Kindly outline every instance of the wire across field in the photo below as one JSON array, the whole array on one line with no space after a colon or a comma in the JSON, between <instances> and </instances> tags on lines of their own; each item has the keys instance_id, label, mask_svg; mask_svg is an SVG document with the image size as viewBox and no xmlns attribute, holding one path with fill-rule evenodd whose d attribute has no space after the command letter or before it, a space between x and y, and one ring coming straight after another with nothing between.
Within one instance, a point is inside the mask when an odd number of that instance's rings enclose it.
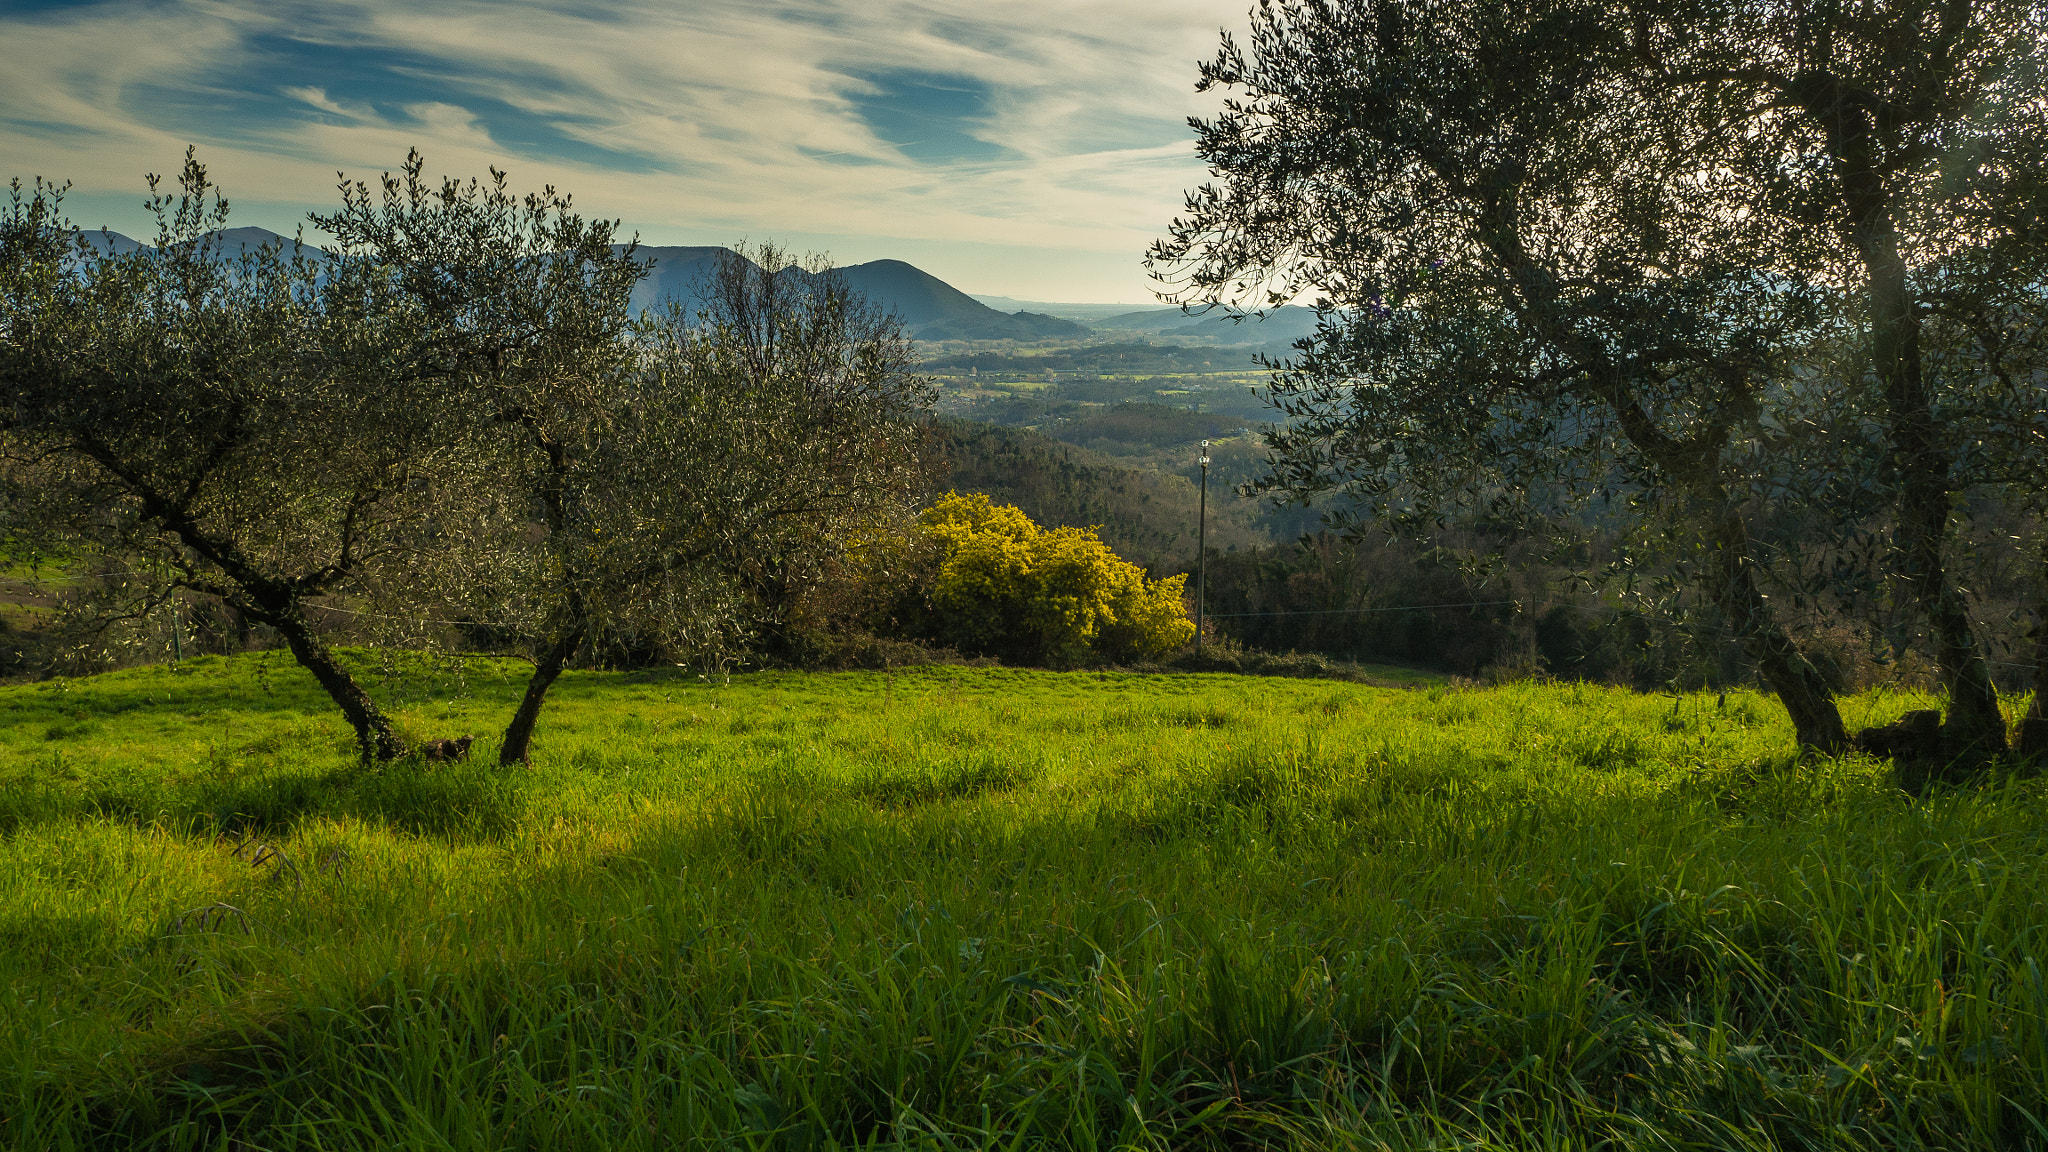
<instances>
[{"instance_id":1,"label":"wire across field","mask_svg":"<svg viewBox=\"0 0 2048 1152\"><path fill-rule=\"evenodd\" d=\"M10 1147L317 1148L995 1147L2048 1148L2048 830L2041 782L2018 778L1912 801L1870 760L1794 762L1776 702L1747 692L1671 697L1563 684L1407 691L1310 681L941 668L886 674L753 674L714 684L679 673L570 674L550 697L531 768L498 769L494 738L517 697L524 664L386 667L381 692L414 739L478 733L470 761L359 767L349 731L281 653L0 688L0 1143ZM1924 702L1891 694L1845 701L1851 727L1885 721Z\"/></svg>"}]
</instances>

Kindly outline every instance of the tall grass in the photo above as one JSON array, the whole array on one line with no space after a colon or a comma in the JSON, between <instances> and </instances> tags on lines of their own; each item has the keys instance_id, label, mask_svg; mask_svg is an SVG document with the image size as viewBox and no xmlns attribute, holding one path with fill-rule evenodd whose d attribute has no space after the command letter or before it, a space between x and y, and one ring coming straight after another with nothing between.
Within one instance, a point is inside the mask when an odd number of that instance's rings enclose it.
<instances>
[{"instance_id":1,"label":"tall grass","mask_svg":"<svg viewBox=\"0 0 2048 1152\"><path fill-rule=\"evenodd\" d=\"M1408 691L1297 681L974 670L735 677L728 686L652 674L566 676L543 721L534 768L501 772L486 738L468 763L364 769L312 684L276 657L249 656L0 690L0 880L0 1140L18 1148L572 1148L737 1147L2048 1148L2048 919L2042 784L2018 778L1915 801L1866 760L1792 764L1778 708L1754 695L1659 697L1582 686ZM473 664L462 677L400 667L384 687L415 736L493 731L517 694L518 670ZM1846 702L1851 725L1884 721L1920 702L1878 695Z\"/></svg>"}]
</instances>

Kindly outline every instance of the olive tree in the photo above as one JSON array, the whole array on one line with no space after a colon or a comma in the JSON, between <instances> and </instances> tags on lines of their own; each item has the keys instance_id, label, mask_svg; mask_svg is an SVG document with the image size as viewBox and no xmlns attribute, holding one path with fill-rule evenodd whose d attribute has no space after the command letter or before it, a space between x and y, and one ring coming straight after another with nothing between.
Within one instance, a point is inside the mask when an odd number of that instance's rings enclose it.
<instances>
[{"instance_id":1,"label":"olive tree","mask_svg":"<svg viewBox=\"0 0 2048 1152\"><path fill-rule=\"evenodd\" d=\"M2008 235L2004 248L2033 248L2034 277L2013 276L2027 254L1994 249L1979 253L1963 267L1955 267L1928 291L1920 336L1928 378L1942 384L1940 414L1955 461L1955 476L1969 486L1964 495L1980 500L1986 495L2033 524L2033 540L2012 539L2033 549L2030 566L2035 571L2031 663L2033 700L2021 722L2017 751L2024 756L2048 755L2048 272L2038 252L2048 246L2026 232L2048 231L2048 195L2043 195L2031 228ZM1969 550L1964 549L1963 563L1948 562L1967 577ZM1999 287L1972 272L1991 270Z\"/></svg>"},{"instance_id":2,"label":"olive tree","mask_svg":"<svg viewBox=\"0 0 2048 1152\"><path fill-rule=\"evenodd\" d=\"M317 621L317 606L344 594L367 608L414 585L439 506L424 479L442 465L451 438L435 417L440 408L394 373L390 349L409 320L381 282L302 249L273 246L229 255L218 243L228 205L189 151L174 195L150 178L157 242L123 253L93 247L61 217L61 188L14 186L0 232L0 458L20 524L32 524L99 580L103 611L88 622L98 634L145 616L174 595L211 597L276 632L352 724L365 756L388 760L403 750L386 716L333 652Z\"/></svg>"},{"instance_id":3,"label":"olive tree","mask_svg":"<svg viewBox=\"0 0 2048 1152\"><path fill-rule=\"evenodd\" d=\"M749 589L843 540L848 526L914 497L921 434L915 420L930 398L902 331L822 268L785 268L773 248L756 252L766 269L736 252L720 263L701 313L633 314L630 289L646 271L609 222L584 220L555 189L519 198L495 170L489 182L427 181L417 153L375 193L363 184L345 185L343 210L316 219L351 257L380 267L423 320L415 347L419 371L449 382L454 414L476 426L473 461L460 480L480 514L450 528L449 549L465 557L468 575L447 593L479 622L525 649L535 668L500 746L501 764L524 762L547 692L574 659L621 643L689 648L728 644L750 621Z\"/></svg>"},{"instance_id":4,"label":"olive tree","mask_svg":"<svg viewBox=\"0 0 2048 1152\"><path fill-rule=\"evenodd\" d=\"M1323 323L1275 375L1269 397L1290 419L1272 435L1270 489L1302 498L1337 491L1336 519L1424 527L1464 513L1524 527L1586 520L1594 503L1680 554L1676 570L1719 612L1791 713L1801 744L1831 752L1845 747L1844 727L1827 685L1774 610L1753 523L1768 508L1775 442L1788 435L1795 366L1787 354L1822 334L1827 292L1760 271L1755 258L1780 243L1776 230L1741 209L1756 188L1714 160L1702 133L1626 67L1631 29L1605 6L1572 0L1511 4L1385 0L1327 3L1280 0L1255 10L1249 49L1228 35L1198 85L1233 92L1220 117L1194 121L1200 152L1219 181L1196 190L1150 261L1180 299L1261 306L1312 295Z\"/></svg>"},{"instance_id":5,"label":"olive tree","mask_svg":"<svg viewBox=\"0 0 2048 1152\"><path fill-rule=\"evenodd\" d=\"M604 445L619 383L630 361L630 289L646 273L629 246L613 246L614 222L585 220L555 188L521 197L509 190L506 173L493 168L490 181L425 178L423 157L414 150L399 174L385 172L375 192L364 182L342 182L342 208L313 221L334 237L342 257L377 269L420 320L409 354L411 372L442 382L447 417L472 427L466 464L443 478L444 488L465 491L479 515L448 527L447 545L463 575L448 591L496 631L510 631L529 651L535 670L502 744L507 760L522 760L542 699L589 633L592 509L608 503L592 481L612 478L593 466L593 449Z\"/></svg>"},{"instance_id":6,"label":"olive tree","mask_svg":"<svg viewBox=\"0 0 2048 1152\"><path fill-rule=\"evenodd\" d=\"M1953 759L2002 750L2006 736L1986 653L1955 558L1958 500L1972 484L2011 469L1980 451L1985 394L2018 386L2039 411L2039 360L2015 375L2012 342L1989 331L2040 303L2048 252L2042 214L2048 210L2048 12L2029 0L1906 0L1861 4L1788 0L1762 4L1709 0L1698 3L1638 4L1616 20L1629 25L1629 60L1644 84L1665 93L1677 118L1698 126L1716 161L1757 188L1749 210L1788 239L1751 259L1778 275L1839 285L1857 344L1853 375L1839 382L1881 431L1885 460L1880 481L1890 495L1895 523L1890 561L1925 621L1927 642L1950 698L1942 752ZM1974 343L1981 358L1938 357ZM1993 443L2024 451L2027 440L1993 436Z\"/></svg>"},{"instance_id":7,"label":"olive tree","mask_svg":"<svg viewBox=\"0 0 2048 1152\"><path fill-rule=\"evenodd\" d=\"M639 320L626 347L631 357L606 379L601 407L585 410L574 434L562 436L563 515L536 544L528 570L547 576L527 584L588 652L605 646L666 649L679 655L721 656L780 619L793 597L870 524L907 516L929 486L924 422L931 391L900 328L825 267L785 266L778 249L723 254L695 314L673 307ZM500 749L501 763L523 761L552 670L569 650L559 639L540 664Z\"/></svg>"}]
</instances>

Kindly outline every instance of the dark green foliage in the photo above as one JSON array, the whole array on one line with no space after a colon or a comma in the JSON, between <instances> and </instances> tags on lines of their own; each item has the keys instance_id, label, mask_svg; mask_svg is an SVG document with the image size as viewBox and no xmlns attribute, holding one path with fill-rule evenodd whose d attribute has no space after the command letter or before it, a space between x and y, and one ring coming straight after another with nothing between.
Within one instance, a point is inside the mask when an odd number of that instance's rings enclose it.
<instances>
[{"instance_id":1,"label":"dark green foliage","mask_svg":"<svg viewBox=\"0 0 2048 1152\"><path fill-rule=\"evenodd\" d=\"M1218 634L1253 649L1320 653L1341 660L1391 662L1472 676L1511 677L1542 673L1558 678L1622 684L1645 690L1745 683L1751 674L1739 651L1709 626L1702 635L1679 632L1661 618L1643 616L1595 596L1563 596L1551 583L1562 574L1535 559L1510 553L1511 563L1482 575L1407 540L1374 537L1346 540L1326 532L1287 546L1248 549L1210 557L1208 614Z\"/></svg>"},{"instance_id":2,"label":"dark green foliage","mask_svg":"<svg viewBox=\"0 0 2048 1152\"><path fill-rule=\"evenodd\" d=\"M1241 423L1236 418L1150 403L1127 403L1077 411L1046 431L1054 438L1112 456L1133 455L1176 447L1191 448L1204 439L1217 439L1236 433Z\"/></svg>"},{"instance_id":3,"label":"dark green foliage","mask_svg":"<svg viewBox=\"0 0 2048 1152\"><path fill-rule=\"evenodd\" d=\"M1291 419L1268 434L1276 455L1266 488L1301 498L1334 493L1333 523L1372 521L1423 535L1477 522L1571 535L1595 522L1626 552L1602 574L1694 629L1711 618L1730 630L1794 716L1803 744L1837 750L1846 738L1825 671L1802 650L1807 612L1891 615L1894 647L1925 650L1955 697L1945 739L1982 757L2004 745L1983 631L1964 590L1957 499L1973 485L2039 484L2038 322L2048 235L2040 226L2048 109L2039 98L2048 31L2028 4L1844 6L1704 4L1282 2L1255 11L1248 40L1227 36L1199 83L1233 93L1220 116L1193 125L1217 183L1198 188L1152 259L1183 300L1265 308L1307 294L1321 301L1323 325L1280 367L1270 397ZM1895 575L1917 628L1880 605Z\"/></svg>"},{"instance_id":4,"label":"dark green foliage","mask_svg":"<svg viewBox=\"0 0 2048 1152\"><path fill-rule=\"evenodd\" d=\"M1219 634L1260 649L1313 651L1349 659L1413 664L1471 675L1495 665L1517 665L1531 672L1528 613L1545 595L1526 575L1482 581L1404 541L1347 541L1325 532L1292 545L1225 553L1210 557L1207 611Z\"/></svg>"}]
</instances>

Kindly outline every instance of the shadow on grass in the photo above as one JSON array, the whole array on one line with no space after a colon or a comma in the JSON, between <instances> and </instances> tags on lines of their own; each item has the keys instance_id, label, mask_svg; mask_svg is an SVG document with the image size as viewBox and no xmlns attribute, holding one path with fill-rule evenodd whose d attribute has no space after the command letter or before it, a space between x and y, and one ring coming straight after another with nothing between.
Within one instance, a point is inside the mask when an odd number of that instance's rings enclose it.
<instances>
[{"instance_id":1,"label":"shadow on grass","mask_svg":"<svg viewBox=\"0 0 2048 1152\"><path fill-rule=\"evenodd\" d=\"M1959 904L1899 926L1922 967L1893 974L1870 967L1858 900L1730 890L1701 865L1697 891L1612 873L1612 857L1635 840L1685 836L1686 827L1631 824L1628 800L1576 811L1602 834L1570 840L1565 809L1474 804L1461 834L1400 849L1416 871L1521 858L1578 873L1468 901L1416 901L1273 906L1300 869L1260 864L1257 845L1288 821L1312 825L1313 803L1290 815L1273 805L1301 785L1300 765L1235 765L1193 782L1187 835L1148 857L1123 823L1083 808L1016 818L846 804L771 777L706 797L698 818L647 830L611 855L547 870L478 918L481 947L408 961L402 970L350 973L283 1017L207 1033L159 1054L150 1076L84 1102L87 1129L107 1140L178 1129L196 1141L273 1143L309 1116L364 1145L397 1136L376 1118L409 1114L443 1135L462 1130L488 1146L542 1146L572 1130L593 1147L750 1138L786 1147L888 1143L944 1134L952 1143L1233 1147L1320 1130L1331 1142L1422 1146L1401 1135L1410 1121L1437 1135L1565 1129L1621 1147L2024 1147L2031 1132L2013 1102L2029 1099L2042 1026L2023 985L1983 980L2004 962L1969 952L1953 933L1917 943ZM1937 976L1981 999L1982 1019L1864 1021L1863 1000L1899 1003ZM1873 865L1941 830L1937 812L1868 847ZM1920 870L1914 883L1962 899L1976 882ZM1312 871L1360 855L1338 840L1296 862ZM1420 779L1378 795L1387 806L1444 793Z\"/></svg>"},{"instance_id":2,"label":"shadow on grass","mask_svg":"<svg viewBox=\"0 0 2048 1152\"><path fill-rule=\"evenodd\" d=\"M140 771L120 770L66 780L39 773L16 779L0 790L0 834L8 835L85 820L113 821L142 827L169 826L204 835L281 835L307 817L357 818L412 835L486 840L501 837L516 827L526 804L526 793L517 780L480 759L432 765L411 757L372 769L353 765L315 769L292 765L252 771L230 769L180 784Z\"/></svg>"}]
</instances>

